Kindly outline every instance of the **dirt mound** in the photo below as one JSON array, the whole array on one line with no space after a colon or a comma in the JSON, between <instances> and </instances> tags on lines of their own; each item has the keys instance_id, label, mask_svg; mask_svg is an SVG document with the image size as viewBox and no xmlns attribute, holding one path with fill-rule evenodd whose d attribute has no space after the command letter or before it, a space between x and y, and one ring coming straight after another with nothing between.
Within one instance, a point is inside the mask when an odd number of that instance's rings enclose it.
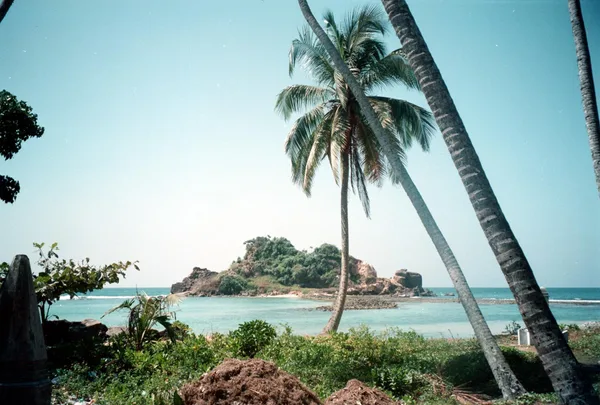
<instances>
[{"instance_id":1,"label":"dirt mound","mask_svg":"<svg viewBox=\"0 0 600 405\"><path fill-rule=\"evenodd\" d=\"M186 385L181 390L181 396L185 405L321 405L319 398L307 388L295 377L283 371L279 370L275 364L258 359L252 359L243 361L235 359L227 359L220 365L199 380Z\"/></svg>"},{"instance_id":2,"label":"dirt mound","mask_svg":"<svg viewBox=\"0 0 600 405\"><path fill-rule=\"evenodd\" d=\"M334 393L326 400L325 405L353 405L357 404L366 405L399 405L402 403L393 400L383 392L377 389L369 387L360 381L354 379L347 382L346 387Z\"/></svg>"}]
</instances>

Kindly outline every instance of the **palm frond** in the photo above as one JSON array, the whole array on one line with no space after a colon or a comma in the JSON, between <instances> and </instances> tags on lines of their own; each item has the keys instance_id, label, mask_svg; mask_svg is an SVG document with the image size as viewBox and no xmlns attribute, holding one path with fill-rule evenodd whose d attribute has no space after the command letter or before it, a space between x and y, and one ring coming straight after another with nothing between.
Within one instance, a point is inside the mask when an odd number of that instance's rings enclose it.
<instances>
[{"instance_id":1,"label":"palm frond","mask_svg":"<svg viewBox=\"0 0 600 405\"><path fill-rule=\"evenodd\" d=\"M313 142L311 146L310 151L306 159L302 187L306 195L310 197L311 193L312 184L317 168L325 157L330 140L332 119L324 119L316 130L315 130Z\"/></svg>"},{"instance_id":2,"label":"palm frond","mask_svg":"<svg viewBox=\"0 0 600 405\"><path fill-rule=\"evenodd\" d=\"M297 119L288 134L284 147L286 154L294 161L302 150L310 146L308 146L311 141L311 136L324 118L325 114L325 105L321 104Z\"/></svg>"},{"instance_id":3,"label":"palm frond","mask_svg":"<svg viewBox=\"0 0 600 405\"><path fill-rule=\"evenodd\" d=\"M365 176L363 167L363 163L360 156L358 148L354 147L351 150L350 158L351 184L353 192L357 193L361 202L366 216L370 219L370 201L367 189Z\"/></svg>"},{"instance_id":4,"label":"palm frond","mask_svg":"<svg viewBox=\"0 0 600 405\"><path fill-rule=\"evenodd\" d=\"M402 51L398 49L379 60L375 60L363 69L359 78L360 82L367 91L399 84L403 85L410 89L419 90L419 83L414 74L412 69L404 57Z\"/></svg>"},{"instance_id":5,"label":"palm frond","mask_svg":"<svg viewBox=\"0 0 600 405\"><path fill-rule=\"evenodd\" d=\"M349 48L352 48L366 36L380 35L384 35L388 32L390 25L388 18L384 14L380 6L372 5L370 6L364 6L359 8L355 8L347 17L343 25L343 29L342 30L347 37Z\"/></svg>"},{"instance_id":6,"label":"palm frond","mask_svg":"<svg viewBox=\"0 0 600 405\"><path fill-rule=\"evenodd\" d=\"M347 143L348 139L346 135L351 130L347 112L340 104L331 112L333 112L330 137L330 141L326 153L330 163L335 182L338 186L340 179L339 174L341 158L341 154L344 153L347 148Z\"/></svg>"},{"instance_id":7,"label":"palm frond","mask_svg":"<svg viewBox=\"0 0 600 405\"><path fill-rule=\"evenodd\" d=\"M168 294L165 298L165 302L168 307L175 306L173 305L178 305L183 301L184 297L185 296L181 293L170 293L172 294Z\"/></svg>"},{"instance_id":8,"label":"palm frond","mask_svg":"<svg viewBox=\"0 0 600 405\"><path fill-rule=\"evenodd\" d=\"M334 97L335 97L335 93L330 89L306 85L293 85L287 87L278 94L275 109L285 120L289 119L291 115L300 111L313 107L318 104L321 104Z\"/></svg>"},{"instance_id":9,"label":"palm frond","mask_svg":"<svg viewBox=\"0 0 600 405\"><path fill-rule=\"evenodd\" d=\"M360 120L355 131L355 139L360 152L363 158L363 168L368 181L375 184L379 187L382 185L382 181L386 174L384 153L378 140L372 131L370 127Z\"/></svg>"},{"instance_id":10,"label":"palm frond","mask_svg":"<svg viewBox=\"0 0 600 405\"><path fill-rule=\"evenodd\" d=\"M133 307L134 303L134 299L128 299L116 306L115 306L104 313L101 317L101 319L110 314L116 311L123 309L130 309Z\"/></svg>"},{"instance_id":11,"label":"palm frond","mask_svg":"<svg viewBox=\"0 0 600 405\"><path fill-rule=\"evenodd\" d=\"M334 69L330 61L330 59L325 49L315 37L309 27L305 26L299 32L299 37L292 42L292 46L289 52L289 76L293 75L296 65L300 63L313 79L320 85L332 85Z\"/></svg>"},{"instance_id":12,"label":"palm frond","mask_svg":"<svg viewBox=\"0 0 600 405\"><path fill-rule=\"evenodd\" d=\"M387 120L393 122L393 128L400 140L402 147L406 149L412 146L412 142L416 141L421 147L425 151L429 150L430 142L432 137L435 132L435 122L433 116L430 112L423 108L407 101L388 97L378 97L374 96L370 98L381 111L387 111Z\"/></svg>"},{"instance_id":13,"label":"palm frond","mask_svg":"<svg viewBox=\"0 0 600 405\"><path fill-rule=\"evenodd\" d=\"M345 41L345 36L341 33L332 10L326 10L323 16L325 23L325 30L332 41L344 59Z\"/></svg>"}]
</instances>

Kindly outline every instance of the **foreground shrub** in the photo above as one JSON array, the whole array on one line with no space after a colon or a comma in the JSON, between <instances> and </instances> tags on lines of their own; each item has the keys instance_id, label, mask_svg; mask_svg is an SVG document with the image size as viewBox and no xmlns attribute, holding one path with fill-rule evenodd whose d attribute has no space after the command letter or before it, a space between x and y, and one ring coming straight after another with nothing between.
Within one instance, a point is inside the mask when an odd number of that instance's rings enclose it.
<instances>
[{"instance_id":1,"label":"foreground shrub","mask_svg":"<svg viewBox=\"0 0 600 405\"><path fill-rule=\"evenodd\" d=\"M238 328L230 334L233 346L239 356L252 358L255 357L258 352L271 343L275 338L277 336L275 328L263 320L254 320L240 324Z\"/></svg>"},{"instance_id":2,"label":"foreground shrub","mask_svg":"<svg viewBox=\"0 0 600 405\"><path fill-rule=\"evenodd\" d=\"M98 405L160 404L162 400L171 405L174 393L186 383L196 380L229 357L255 357L274 362L278 367L296 377L322 399L345 387L349 380L357 379L369 386L379 388L398 400L402 399L407 404L454 404L453 395L461 394L466 398L470 392L498 394L498 389L480 348L474 339L426 339L414 332L407 332L395 329L377 335L367 328L353 329L346 333L312 337L293 335L289 327L277 335L274 327L263 321L252 321L244 324L229 334L214 333L209 339L191 333L181 341L174 343L163 341L152 342L137 350L127 343L123 335L111 337L109 355L97 366L78 365L55 373L60 376L55 396L68 394L81 398L95 398ZM516 349L503 348L507 361L526 387L535 392L546 392L551 388L535 354L521 352Z\"/></svg>"}]
</instances>

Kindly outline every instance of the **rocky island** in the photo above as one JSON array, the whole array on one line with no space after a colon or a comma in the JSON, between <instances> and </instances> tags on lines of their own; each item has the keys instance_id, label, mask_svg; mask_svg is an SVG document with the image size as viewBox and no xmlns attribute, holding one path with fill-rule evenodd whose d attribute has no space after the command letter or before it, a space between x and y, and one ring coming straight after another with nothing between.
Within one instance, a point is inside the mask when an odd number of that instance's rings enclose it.
<instances>
[{"instance_id":1,"label":"rocky island","mask_svg":"<svg viewBox=\"0 0 600 405\"><path fill-rule=\"evenodd\" d=\"M198 267L193 268L191 274L171 287L171 293L183 293L193 296L271 296L290 294L312 299L332 300L337 292L340 270L340 250L333 245L324 244L316 248L311 252L299 251L285 238L259 237L245 242L246 250L244 257L233 262L227 270L218 272ZM434 296L432 292L423 288L421 274L403 269L396 271L393 277L389 278L378 277L376 270L364 261L351 257L349 270L348 309L393 308L396 304L388 300L370 300L366 297L395 297ZM363 295L364 299L352 298Z\"/></svg>"}]
</instances>

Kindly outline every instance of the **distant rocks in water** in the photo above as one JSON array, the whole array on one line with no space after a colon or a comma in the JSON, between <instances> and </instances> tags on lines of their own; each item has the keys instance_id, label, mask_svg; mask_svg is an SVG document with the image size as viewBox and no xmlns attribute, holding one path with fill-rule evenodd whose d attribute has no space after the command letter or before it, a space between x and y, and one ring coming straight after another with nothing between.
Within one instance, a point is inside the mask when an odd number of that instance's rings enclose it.
<instances>
[{"instance_id":1,"label":"distant rocks in water","mask_svg":"<svg viewBox=\"0 0 600 405\"><path fill-rule=\"evenodd\" d=\"M219 273L204 268L194 267L191 274L180 282L176 283L171 286L171 293L187 293L191 295L203 296L204 295L212 295L217 293L220 282L218 277Z\"/></svg>"},{"instance_id":2,"label":"distant rocks in water","mask_svg":"<svg viewBox=\"0 0 600 405\"><path fill-rule=\"evenodd\" d=\"M433 292L422 287L422 278L421 274L403 269L396 271L392 278L383 278L377 277L377 274L372 266L370 266L368 283L366 279L361 278L361 283L352 285L348 290L348 295L391 295L401 297L411 297L415 296L430 297L436 296Z\"/></svg>"},{"instance_id":3,"label":"distant rocks in water","mask_svg":"<svg viewBox=\"0 0 600 405\"><path fill-rule=\"evenodd\" d=\"M309 252L296 250L285 238L259 238L245 242L246 254L232 263L228 270L217 272L195 266L190 275L171 286L171 293L183 293L194 296L267 296L293 294L311 297L335 294L340 276L340 253L336 246L325 244ZM374 267L367 262L351 257L348 270L349 274L348 295L411 297L435 297L434 293L424 288L421 274L403 269L396 271L391 279L379 277ZM303 293L297 290L302 289Z\"/></svg>"},{"instance_id":4,"label":"distant rocks in water","mask_svg":"<svg viewBox=\"0 0 600 405\"><path fill-rule=\"evenodd\" d=\"M357 310L380 309L390 309L397 308L397 303L392 301L386 300L380 298L374 297L348 296L344 306L344 310ZM325 306L320 306L315 308L315 310L322 311L333 311L333 305L327 305Z\"/></svg>"},{"instance_id":5,"label":"distant rocks in water","mask_svg":"<svg viewBox=\"0 0 600 405\"><path fill-rule=\"evenodd\" d=\"M455 295L455 293L451 292L448 292L446 293L441 294L444 296L454 297Z\"/></svg>"}]
</instances>

